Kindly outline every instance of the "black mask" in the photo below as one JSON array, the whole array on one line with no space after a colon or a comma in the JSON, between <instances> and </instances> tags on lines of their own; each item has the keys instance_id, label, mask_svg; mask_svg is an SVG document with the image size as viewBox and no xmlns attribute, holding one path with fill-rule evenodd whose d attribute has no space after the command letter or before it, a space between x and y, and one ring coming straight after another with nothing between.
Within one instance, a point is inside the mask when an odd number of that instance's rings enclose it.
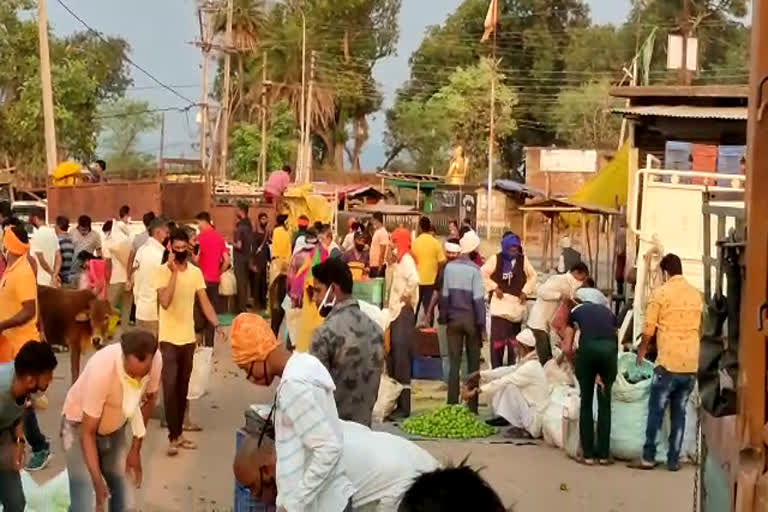
<instances>
[{"instance_id":1,"label":"black mask","mask_svg":"<svg viewBox=\"0 0 768 512\"><path fill-rule=\"evenodd\" d=\"M266 221L262 221L261 220L260 225L262 228L266 228L268 224L268 221L264 220Z\"/></svg>"},{"instance_id":2,"label":"black mask","mask_svg":"<svg viewBox=\"0 0 768 512\"><path fill-rule=\"evenodd\" d=\"M179 263L183 263L187 260L188 253L187 251L173 251L175 261Z\"/></svg>"}]
</instances>

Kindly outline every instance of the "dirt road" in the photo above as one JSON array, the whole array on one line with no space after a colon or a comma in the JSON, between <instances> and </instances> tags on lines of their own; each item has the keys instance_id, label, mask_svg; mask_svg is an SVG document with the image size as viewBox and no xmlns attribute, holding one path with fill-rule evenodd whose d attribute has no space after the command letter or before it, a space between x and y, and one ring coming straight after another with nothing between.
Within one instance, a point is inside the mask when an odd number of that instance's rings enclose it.
<instances>
[{"instance_id":1,"label":"dirt road","mask_svg":"<svg viewBox=\"0 0 768 512\"><path fill-rule=\"evenodd\" d=\"M573 462L558 450L539 446L516 446L455 442L427 442L422 445L441 460L457 462L469 454L471 465L484 468L483 474L502 497L517 512L564 511L612 512L683 511L691 509L694 471L689 467L674 475L665 471L643 472L630 470L622 466L586 468ZM189 435L201 445L197 452L185 452L172 459L165 456L166 436L157 421L152 420L143 450L144 483L138 500L142 510L154 512L186 511L207 512L232 510L234 485L231 468L234 451L235 430L244 424L243 410L251 403L270 403L271 394L246 382L230 362L228 346L219 346L216 351L216 362L209 393L192 405L193 420L205 428L205 432ZM50 408L40 413L41 427L52 440L54 457L49 468L34 476L41 484L65 468L58 435L61 407L69 380L68 357L63 355L49 396Z\"/></svg>"}]
</instances>

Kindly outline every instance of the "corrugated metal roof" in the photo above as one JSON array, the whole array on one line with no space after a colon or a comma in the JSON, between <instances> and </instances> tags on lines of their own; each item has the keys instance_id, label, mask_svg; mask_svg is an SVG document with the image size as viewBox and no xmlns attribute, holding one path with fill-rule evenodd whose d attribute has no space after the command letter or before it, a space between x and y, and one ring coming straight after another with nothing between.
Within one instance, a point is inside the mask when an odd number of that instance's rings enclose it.
<instances>
[{"instance_id":1,"label":"corrugated metal roof","mask_svg":"<svg viewBox=\"0 0 768 512\"><path fill-rule=\"evenodd\" d=\"M631 86L615 87L610 90L610 94L615 97L629 98L654 97L677 97L681 98L690 97L705 98L703 97L716 98L730 98L749 99L749 85L714 85L692 86L666 85L660 86Z\"/></svg>"},{"instance_id":2,"label":"corrugated metal roof","mask_svg":"<svg viewBox=\"0 0 768 512\"><path fill-rule=\"evenodd\" d=\"M625 115L651 116L683 118L736 120L747 121L748 111L747 107L714 107L679 105L653 105L649 106L639 106L623 108L616 108L611 111Z\"/></svg>"}]
</instances>

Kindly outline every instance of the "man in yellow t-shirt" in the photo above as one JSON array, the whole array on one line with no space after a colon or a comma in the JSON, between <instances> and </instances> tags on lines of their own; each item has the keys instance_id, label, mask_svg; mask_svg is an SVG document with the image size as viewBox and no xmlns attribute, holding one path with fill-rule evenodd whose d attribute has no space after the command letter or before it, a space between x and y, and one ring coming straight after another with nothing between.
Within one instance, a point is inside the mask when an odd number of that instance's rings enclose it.
<instances>
[{"instance_id":1,"label":"man in yellow t-shirt","mask_svg":"<svg viewBox=\"0 0 768 512\"><path fill-rule=\"evenodd\" d=\"M416 262L419 278L419 302L417 307L416 316L418 317L419 310L423 308L426 314L433 293L440 263L445 261L446 259L443 249L439 241L433 236L432 232L430 219L426 217L421 217L419 224L419 235L414 242L411 251Z\"/></svg>"},{"instance_id":2,"label":"man in yellow t-shirt","mask_svg":"<svg viewBox=\"0 0 768 512\"><path fill-rule=\"evenodd\" d=\"M163 361L162 378L164 406L169 432L169 446L167 452L169 456L177 455L180 449L197 449L196 443L182 437L182 429L186 410L189 382L192 370L196 339L194 328L194 306L197 299L208 322L218 330L218 318L206 292L206 286L201 270L188 262L190 252L189 237L184 229L176 229L170 234L171 250L167 264L159 268L155 277L155 286L158 291L159 313L159 335L160 349Z\"/></svg>"}]
</instances>

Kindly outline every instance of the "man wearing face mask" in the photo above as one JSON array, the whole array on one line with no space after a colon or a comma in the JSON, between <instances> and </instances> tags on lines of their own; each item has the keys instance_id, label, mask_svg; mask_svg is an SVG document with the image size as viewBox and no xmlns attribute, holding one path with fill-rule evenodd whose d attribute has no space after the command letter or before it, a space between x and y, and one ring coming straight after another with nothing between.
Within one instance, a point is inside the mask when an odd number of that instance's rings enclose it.
<instances>
[{"instance_id":1,"label":"man wearing face mask","mask_svg":"<svg viewBox=\"0 0 768 512\"><path fill-rule=\"evenodd\" d=\"M359 230L354 232L353 239L354 242L352 248L347 251L343 254L342 259L349 267L354 281L361 281L364 277L370 273L370 258L368 249L366 247L366 237L363 231Z\"/></svg>"},{"instance_id":2,"label":"man wearing face mask","mask_svg":"<svg viewBox=\"0 0 768 512\"><path fill-rule=\"evenodd\" d=\"M377 398L383 359L383 333L380 327L361 310L357 301L351 297L353 285L352 275L348 266L338 258L330 258L324 262L313 267L314 285L313 296L321 316L326 320L317 328L312 337L310 353L319 359L329 371L336 385L335 398L340 419L371 426L372 410Z\"/></svg>"},{"instance_id":3,"label":"man wearing face mask","mask_svg":"<svg viewBox=\"0 0 768 512\"><path fill-rule=\"evenodd\" d=\"M62 440L65 451L72 511L89 512L94 510L93 495L97 496L95 510L104 511L107 500L111 511L121 512L128 509L132 502L128 477L133 479L133 485L138 488L143 477L140 452L148 421L160 386L162 359L158 349L157 339L147 331L133 330L123 334L120 343L113 344L94 354L67 395L63 407ZM132 432L132 441L129 447L127 433L129 427Z\"/></svg>"},{"instance_id":4,"label":"man wearing face mask","mask_svg":"<svg viewBox=\"0 0 768 512\"><path fill-rule=\"evenodd\" d=\"M261 212L258 217L258 223L256 229L253 234L252 252L250 260L250 269L252 273L252 287L251 294L254 300L254 305L257 312L267 308L267 271L268 263L271 258L270 252L268 226L269 220L266 213Z\"/></svg>"},{"instance_id":5,"label":"man wearing face mask","mask_svg":"<svg viewBox=\"0 0 768 512\"><path fill-rule=\"evenodd\" d=\"M34 395L46 390L52 380L57 361L49 344L32 341L23 346L13 362L0 364L0 504L5 512L23 512L25 508L25 500L19 472L24 465L25 447L23 426L26 407Z\"/></svg>"},{"instance_id":6,"label":"man wearing face mask","mask_svg":"<svg viewBox=\"0 0 768 512\"><path fill-rule=\"evenodd\" d=\"M194 326L194 314L195 298L199 301L203 314L214 329L218 329L218 319L206 292L206 285L201 270L188 262L189 248L189 237L185 231L177 228L170 235L171 250L167 264L160 267L155 278L159 306L159 332L160 350L164 361L162 377L164 406L169 432L168 456L176 456L180 449L192 450L198 448L195 443L183 437L182 430L187 403L187 396L196 342Z\"/></svg>"}]
</instances>

